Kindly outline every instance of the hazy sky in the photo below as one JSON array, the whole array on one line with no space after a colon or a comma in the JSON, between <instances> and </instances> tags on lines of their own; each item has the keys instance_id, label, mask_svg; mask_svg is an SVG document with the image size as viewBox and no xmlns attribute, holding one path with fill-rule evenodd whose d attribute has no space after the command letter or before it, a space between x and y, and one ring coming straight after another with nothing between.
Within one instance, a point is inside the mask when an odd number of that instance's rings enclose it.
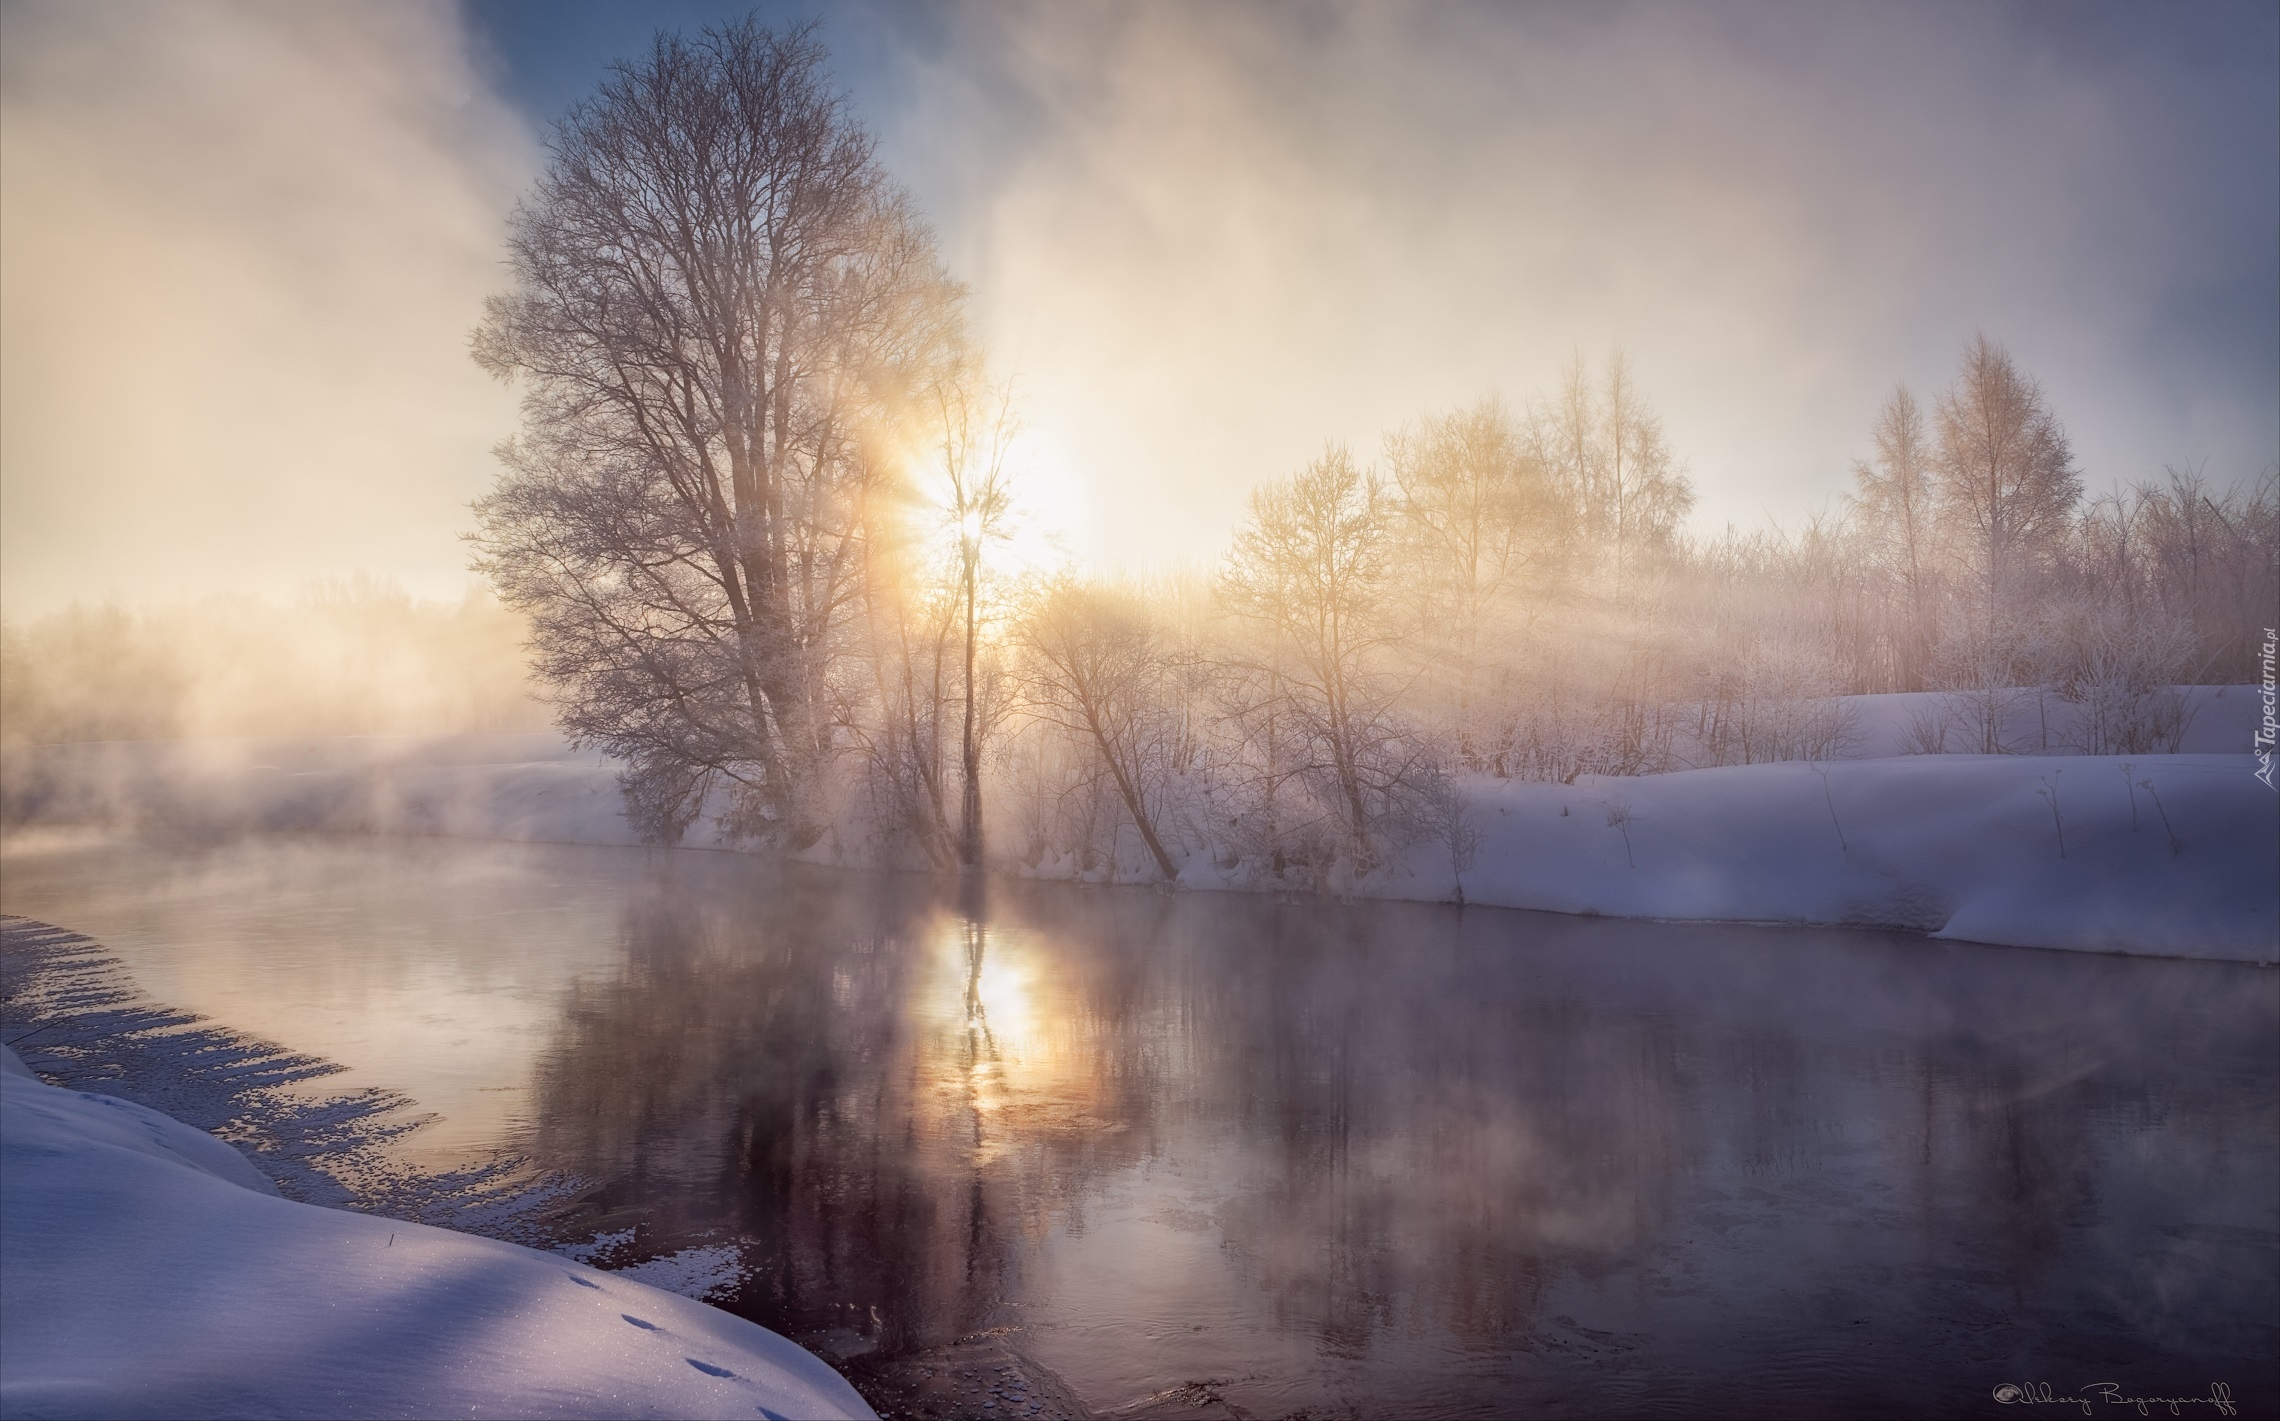
<instances>
[{"instance_id":1,"label":"hazy sky","mask_svg":"<svg viewBox=\"0 0 2280 1421\"><path fill-rule=\"evenodd\" d=\"M2280 459L2280 9L2259 4L1481 6L854 4L819 11L840 79L936 227L996 362L1024 391L1034 498L1077 554L1106 566L1215 556L1254 482L1291 471L1335 437L1372 456L1390 426L1495 391L1523 403L1573 351L1626 350L1700 491L1699 527L1799 520L1842 490L1876 406L1895 380L1936 391L1974 330L2005 343L2051 394L2094 489L2192 460L2228 483ZM489 447L513 426L512 399L466 361L465 338L498 274L502 217L539 162L542 126L661 24L692 26L746 6L506 0L325 6L6 2L0 44L0 575L13 614L75 598L291 585L358 566L440 594L463 587L465 504L490 482Z\"/></svg>"}]
</instances>

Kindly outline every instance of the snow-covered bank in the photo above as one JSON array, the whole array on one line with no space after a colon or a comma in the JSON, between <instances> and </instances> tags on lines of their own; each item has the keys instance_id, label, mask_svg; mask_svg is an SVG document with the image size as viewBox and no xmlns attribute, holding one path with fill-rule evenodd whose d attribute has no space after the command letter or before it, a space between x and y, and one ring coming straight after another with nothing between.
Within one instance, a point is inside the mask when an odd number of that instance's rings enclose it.
<instances>
[{"instance_id":1,"label":"snow-covered bank","mask_svg":"<svg viewBox=\"0 0 2280 1421\"><path fill-rule=\"evenodd\" d=\"M1884 757L1743 765L1564 785L1476 778L1461 784L1464 830L1478 841L1461 880L1465 902L1611 916L1893 926L1985 943L2271 962L2280 957L2280 799L2258 780L2248 747L2259 702L2248 687L2195 688L2181 755L1900 755L1894 752L1928 696L1853 697L1854 750ZM6 793L10 824L153 823L193 829L401 833L550 842L632 845L610 762L540 735L445 739L52 746L11 759ZM1425 843L1347 891L1366 896L1448 901L1459 887L1446 844ZM1269 890L1288 886L1208 840L1208 828L1183 824L1181 885L1196 889ZM1081 873L1074 853L1038 851L1006 866L1026 876L1152 882L1156 869L1128 832L1108 864ZM804 857L854 866L868 858L857 833L833 834ZM686 840L701 848L717 841L701 821Z\"/></svg>"},{"instance_id":2,"label":"snow-covered bank","mask_svg":"<svg viewBox=\"0 0 2280 1421\"><path fill-rule=\"evenodd\" d=\"M1674 919L1852 924L1908 928L1973 942L2261 962L2280 961L2280 799L2254 778L2255 759L2242 754L2120 757L1931 756L1821 764L1764 764L1562 785L1474 780L1465 788L1479 849L1462 879L1466 902L1563 912ZM1380 897L1450 897L1456 880L1444 846L1412 852L1405 876L1389 876L1374 889Z\"/></svg>"},{"instance_id":3,"label":"snow-covered bank","mask_svg":"<svg viewBox=\"0 0 2280 1421\"><path fill-rule=\"evenodd\" d=\"M822 1360L761 1327L673 1294L508 1243L288 1201L230 1146L159 1113L120 1100L46 1086L6 1051L0 1074L0 1411L11 1417L402 1416L870 1418L869 1406Z\"/></svg>"}]
</instances>

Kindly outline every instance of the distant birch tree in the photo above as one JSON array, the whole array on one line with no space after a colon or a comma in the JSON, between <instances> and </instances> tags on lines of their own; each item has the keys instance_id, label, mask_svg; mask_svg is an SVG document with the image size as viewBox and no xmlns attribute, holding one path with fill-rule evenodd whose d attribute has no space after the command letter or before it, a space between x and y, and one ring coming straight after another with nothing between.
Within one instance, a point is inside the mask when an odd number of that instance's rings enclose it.
<instances>
[{"instance_id":1,"label":"distant birch tree","mask_svg":"<svg viewBox=\"0 0 2280 1421\"><path fill-rule=\"evenodd\" d=\"M1530 407L1530 451L1569 511L1569 519L1586 550L1607 559L1611 593L1620 598L1627 578L1644 552L1670 547L1695 499L1689 480L1674 464L1658 418L1647 404L1622 352L1611 354L1596 385L1580 351L1572 356L1552 397Z\"/></svg>"},{"instance_id":2,"label":"distant birch tree","mask_svg":"<svg viewBox=\"0 0 2280 1421\"><path fill-rule=\"evenodd\" d=\"M1599 519L1613 554L1613 591L1620 600L1627 575L1645 551L1668 547L1695 498L1686 477L1674 470L1659 418L1648 407L1621 351L1611 354L1604 374L1604 396L1600 403L1602 434L1600 497L1604 507Z\"/></svg>"},{"instance_id":3,"label":"distant birch tree","mask_svg":"<svg viewBox=\"0 0 2280 1421\"><path fill-rule=\"evenodd\" d=\"M1484 761L1477 718L1481 700L1498 689L1487 683L1489 660L1523 629L1536 604L1517 595L1522 581L1556 558L1565 521L1539 459L1505 405L1495 400L1423 420L1387 441L1403 562L1416 576L1415 596L1423 613L1417 658L1427 660L1452 701L1460 757L1476 769Z\"/></svg>"},{"instance_id":4,"label":"distant birch tree","mask_svg":"<svg viewBox=\"0 0 2280 1421\"><path fill-rule=\"evenodd\" d=\"M1938 399L1936 408L1938 484L1941 504L1973 580L1979 613L1975 630L1985 649L1999 639L2005 612L2021 612L2038 573L2045 571L2065 544L2082 487L2067 438L2036 383L2020 372L2007 352L1981 334L1967 346L1955 385Z\"/></svg>"},{"instance_id":5,"label":"distant birch tree","mask_svg":"<svg viewBox=\"0 0 2280 1421\"><path fill-rule=\"evenodd\" d=\"M1269 773L1277 783L1297 778L1343 823L1343 836L1357 872L1378 862L1377 820L1400 803L1414 782L1421 758L1403 733L1386 655L1396 636L1391 499L1383 482L1358 467L1344 448L1334 446L1299 474L1256 491L1220 578L1220 593L1227 608L1254 627L1262 656L1252 708L1284 743Z\"/></svg>"},{"instance_id":6,"label":"distant birch tree","mask_svg":"<svg viewBox=\"0 0 2280 1421\"><path fill-rule=\"evenodd\" d=\"M1924 688L1938 634L1937 601L1938 576L1936 452L1923 410L1906 386L1901 384L1881 407L1871 432L1875 453L1871 460L1854 462L1853 511L1877 572L1899 595L1901 634L1896 638L1899 686L1910 691Z\"/></svg>"}]
</instances>

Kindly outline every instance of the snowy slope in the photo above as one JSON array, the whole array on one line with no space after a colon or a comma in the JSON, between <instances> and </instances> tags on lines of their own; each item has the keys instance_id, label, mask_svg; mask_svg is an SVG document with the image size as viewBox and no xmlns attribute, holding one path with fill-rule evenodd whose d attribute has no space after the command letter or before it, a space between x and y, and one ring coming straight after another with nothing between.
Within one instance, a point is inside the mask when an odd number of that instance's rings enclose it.
<instances>
[{"instance_id":1,"label":"snowy slope","mask_svg":"<svg viewBox=\"0 0 2280 1421\"><path fill-rule=\"evenodd\" d=\"M2280 799L2254 778L2255 760L2243 754L2118 757L1929 756L1825 764L1762 764L1566 785L1475 780L1467 784L1467 818L1481 836L1477 856L1463 877L1465 902L1556 911L1670 919L1836 923L1911 928L1975 942L2269 962L2280 960ZM1406 873L1364 888L1374 897L1451 898L1456 881L1446 849L1427 845L1411 854Z\"/></svg>"},{"instance_id":2,"label":"snowy slope","mask_svg":"<svg viewBox=\"0 0 2280 1421\"><path fill-rule=\"evenodd\" d=\"M150 1109L41 1084L7 1051L0 1071L0 1412L10 1417L439 1416L844 1418L874 1415L848 1384L812 1354L757 1326L682 1297L511 1244L284 1200L229 1146Z\"/></svg>"}]
</instances>

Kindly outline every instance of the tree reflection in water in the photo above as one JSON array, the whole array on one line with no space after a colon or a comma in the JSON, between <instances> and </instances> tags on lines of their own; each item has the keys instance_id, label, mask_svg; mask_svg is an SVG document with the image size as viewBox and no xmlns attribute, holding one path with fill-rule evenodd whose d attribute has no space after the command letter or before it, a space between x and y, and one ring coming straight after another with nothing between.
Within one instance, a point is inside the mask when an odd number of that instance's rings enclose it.
<instances>
[{"instance_id":1,"label":"tree reflection in water","mask_svg":"<svg viewBox=\"0 0 2280 1421\"><path fill-rule=\"evenodd\" d=\"M530 1153L595 1182L583 1202L596 1228L638 1223L644 1253L732 1239L747 1268L729 1306L772 1327L851 1350L920 1348L1005 1326L1104 1404L1204 1376L1267 1415L1303 1406L1478 1411L1516 1402L1604 1412L1684 1394L1706 1405L1845 1411L1966 1409L1998 1381L2111 1361L2176 1394L2227 1375L2239 1395L2275 1342L2273 974L2200 964L2129 962L1836 934L1661 928L1382 905L1294 905L1234 897L1018 888L963 901L921 880L757 873L697 894L665 885L627 910L624 972L578 982L539 1066Z\"/></svg>"}]
</instances>

